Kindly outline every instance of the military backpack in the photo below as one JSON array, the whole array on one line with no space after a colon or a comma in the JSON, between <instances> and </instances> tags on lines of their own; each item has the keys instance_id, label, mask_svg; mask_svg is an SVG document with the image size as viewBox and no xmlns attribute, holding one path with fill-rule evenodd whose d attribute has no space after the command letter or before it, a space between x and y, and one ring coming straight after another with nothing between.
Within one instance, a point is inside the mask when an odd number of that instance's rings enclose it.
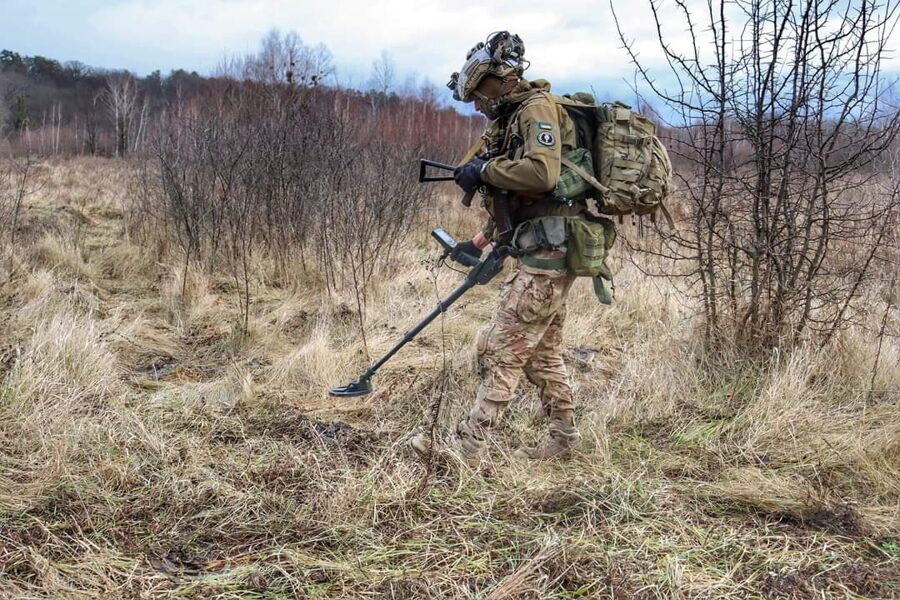
<instances>
[{"instance_id":1,"label":"military backpack","mask_svg":"<svg viewBox=\"0 0 900 600\"><path fill-rule=\"evenodd\" d=\"M575 124L578 142L576 149L563 155L560 179L556 189L557 195L572 198L583 194L598 201L599 212L610 215L654 215L658 209L672 226L672 220L663 203L671 191L672 166L667 151L656 135L656 126L648 119L621 102L597 104L593 96L587 93L580 92L569 96L551 96L552 100L564 108Z\"/></svg>"}]
</instances>

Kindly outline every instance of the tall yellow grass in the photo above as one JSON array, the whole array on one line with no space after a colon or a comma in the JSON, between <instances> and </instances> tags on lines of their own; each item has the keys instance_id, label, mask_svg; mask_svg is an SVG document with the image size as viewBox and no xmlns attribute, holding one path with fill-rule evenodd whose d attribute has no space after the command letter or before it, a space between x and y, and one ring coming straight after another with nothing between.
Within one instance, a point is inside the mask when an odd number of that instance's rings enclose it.
<instances>
[{"instance_id":1,"label":"tall yellow grass","mask_svg":"<svg viewBox=\"0 0 900 600\"><path fill-rule=\"evenodd\" d=\"M471 341L495 308L497 284L473 290L378 373L373 395L352 401L328 398L325 389L354 377L460 281L460 274L426 268L437 251L427 241L427 228L411 233L403 251L371 292L364 316L365 346L351 291L326 292L314 272L290 285L267 283L274 268L259 258L248 332L238 331L238 309L227 273L205 273L130 239L122 220L123 168L112 161L81 159L42 166L43 188L27 207L36 233L14 251L18 261L3 289L3 375L0 398L0 597L362 598L785 597L890 597L900 579L900 347L886 337L873 379L877 343L870 324L849 330L824 350L810 345L763 360L712 355L698 342L691 304L664 280L647 278L618 257L615 305L599 306L586 282L576 283L566 330L566 358L576 389L584 448L571 462L524 465L510 460L511 449L544 433L538 397L525 383L492 442L492 469L474 473L439 462L431 472L403 447L410 433L428 422L432 403L441 400L440 430L445 435L467 409L477 385ZM439 217L460 238L475 230L478 218L447 202Z\"/></svg>"}]
</instances>

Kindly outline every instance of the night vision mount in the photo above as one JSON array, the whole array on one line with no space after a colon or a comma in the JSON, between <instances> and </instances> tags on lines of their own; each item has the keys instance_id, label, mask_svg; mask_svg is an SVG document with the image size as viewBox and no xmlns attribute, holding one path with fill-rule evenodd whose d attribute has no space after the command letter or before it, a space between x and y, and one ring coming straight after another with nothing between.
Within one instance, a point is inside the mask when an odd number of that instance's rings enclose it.
<instances>
[{"instance_id":1,"label":"night vision mount","mask_svg":"<svg viewBox=\"0 0 900 600\"><path fill-rule=\"evenodd\" d=\"M470 50L467 55L467 59L479 49L485 47L492 58L492 63L496 66L503 63L513 66L517 66L527 62L524 58L525 48L524 43L518 34L511 34L507 31L499 31L489 35L485 43L480 43Z\"/></svg>"},{"instance_id":2,"label":"night vision mount","mask_svg":"<svg viewBox=\"0 0 900 600\"><path fill-rule=\"evenodd\" d=\"M489 35L485 42L480 42L471 48L466 55L467 67L473 57L479 58L476 64L490 63L492 67L498 67L502 64L514 68L520 77L531 64L524 58L525 50L524 42L518 34L512 34L507 31L499 31ZM460 72L453 72L446 86L454 92L455 99L459 100L457 92Z\"/></svg>"}]
</instances>

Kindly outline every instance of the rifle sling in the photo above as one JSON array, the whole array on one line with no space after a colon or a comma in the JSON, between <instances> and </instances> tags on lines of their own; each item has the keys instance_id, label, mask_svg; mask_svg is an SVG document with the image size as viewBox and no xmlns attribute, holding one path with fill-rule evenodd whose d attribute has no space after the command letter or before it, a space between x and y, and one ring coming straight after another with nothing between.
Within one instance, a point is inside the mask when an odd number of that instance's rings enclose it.
<instances>
[{"instance_id":1,"label":"rifle sling","mask_svg":"<svg viewBox=\"0 0 900 600\"><path fill-rule=\"evenodd\" d=\"M479 138L467 151L459 165L460 166L464 165L474 158L483 145L484 141L483 139Z\"/></svg>"}]
</instances>

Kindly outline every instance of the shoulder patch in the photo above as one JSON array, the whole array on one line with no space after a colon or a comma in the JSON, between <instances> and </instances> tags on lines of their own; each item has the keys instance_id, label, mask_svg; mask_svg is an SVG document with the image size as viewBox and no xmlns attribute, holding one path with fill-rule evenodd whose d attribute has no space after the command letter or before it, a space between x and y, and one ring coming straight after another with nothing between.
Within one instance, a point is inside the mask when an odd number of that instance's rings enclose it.
<instances>
[{"instance_id":1,"label":"shoulder patch","mask_svg":"<svg viewBox=\"0 0 900 600\"><path fill-rule=\"evenodd\" d=\"M553 127L552 123L548 122L536 122L537 127L543 130L551 130L554 128Z\"/></svg>"},{"instance_id":2,"label":"shoulder patch","mask_svg":"<svg viewBox=\"0 0 900 600\"><path fill-rule=\"evenodd\" d=\"M539 131L537 135L537 140L541 145L548 146L554 146L555 142L555 138L553 134L548 131Z\"/></svg>"}]
</instances>

